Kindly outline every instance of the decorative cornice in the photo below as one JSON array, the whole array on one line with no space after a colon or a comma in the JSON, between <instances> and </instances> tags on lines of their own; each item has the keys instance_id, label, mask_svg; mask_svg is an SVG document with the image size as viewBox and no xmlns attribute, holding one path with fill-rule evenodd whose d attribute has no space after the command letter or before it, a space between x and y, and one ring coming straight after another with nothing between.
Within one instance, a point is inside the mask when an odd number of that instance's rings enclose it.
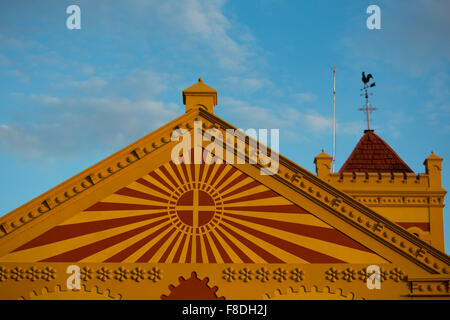
<instances>
[{"instance_id":1,"label":"decorative cornice","mask_svg":"<svg viewBox=\"0 0 450 320\"><path fill-rule=\"evenodd\" d=\"M450 298L450 278L414 278L412 279L408 279L408 281L410 292L409 296L414 297L443 297Z\"/></svg>"},{"instance_id":2,"label":"decorative cornice","mask_svg":"<svg viewBox=\"0 0 450 320\"><path fill-rule=\"evenodd\" d=\"M437 207L441 208L444 206L443 201L444 201L443 197L417 196L405 196L379 195L360 195L349 193L354 199L363 204L372 207L428 207Z\"/></svg>"},{"instance_id":3,"label":"decorative cornice","mask_svg":"<svg viewBox=\"0 0 450 320\"><path fill-rule=\"evenodd\" d=\"M113 295L110 289L101 290L97 285L92 288L88 288L84 283L79 290L71 290L76 293L81 292L85 293L84 294L84 298L86 298L86 295L92 295L95 299L99 299L102 297L104 298L102 299L121 300L123 295L119 294ZM19 300L27 300L31 299L32 300L40 297L41 296L45 296L46 299L50 299L53 295L57 296L62 293L66 293L71 292L67 289L60 285L56 285L55 287L51 287L45 286L40 291L34 290L30 292L28 296L21 296Z\"/></svg>"},{"instance_id":4,"label":"decorative cornice","mask_svg":"<svg viewBox=\"0 0 450 320\"><path fill-rule=\"evenodd\" d=\"M266 267L260 267L255 269L250 267L244 267L239 269L235 269L232 267L228 267L222 271L223 275L222 278L228 282L239 281L246 283L252 281L256 281L264 283L271 281L281 282L288 281L301 282L304 278L304 272L297 267L292 269L280 267L273 269Z\"/></svg>"},{"instance_id":5,"label":"decorative cornice","mask_svg":"<svg viewBox=\"0 0 450 320\"><path fill-rule=\"evenodd\" d=\"M407 187L414 186L415 188L419 187L423 187L424 190L429 188L429 178L428 174L421 173L417 174L413 173L402 173L398 172L390 173L376 173L354 172L345 172L341 173L330 173L328 177L328 182L334 185L353 184L366 185L384 185L388 187Z\"/></svg>"},{"instance_id":6,"label":"decorative cornice","mask_svg":"<svg viewBox=\"0 0 450 320\"><path fill-rule=\"evenodd\" d=\"M266 293L264 297L266 299L280 299L285 300L287 296L299 296L306 297L310 294L317 298L318 295L322 295L324 300L328 300L333 299L334 295L335 299L354 300L358 298L354 292L347 292L341 288L337 288L335 289L329 286L326 286L320 289L317 285L309 286L302 285L298 288L290 287L286 290L278 289L271 293ZM365 298L359 298L364 299Z\"/></svg>"},{"instance_id":7,"label":"decorative cornice","mask_svg":"<svg viewBox=\"0 0 450 320\"><path fill-rule=\"evenodd\" d=\"M264 283L271 282L301 282L304 280L310 280L305 271L298 268L280 267L273 269L269 267L263 267L253 268L249 266L236 269L232 267L227 267L222 271L223 275L222 278L228 282L233 282L238 281L242 283L255 282L260 282ZM365 283L371 274L367 274L367 268L357 269L350 267L345 267L341 269L331 267L323 273L323 279L333 283L338 282L348 282L361 281ZM389 270L381 268L380 273L380 282L392 281L397 282L406 281L407 277L403 271L396 267L394 267Z\"/></svg>"},{"instance_id":8,"label":"decorative cornice","mask_svg":"<svg viewBox=\"0 0 450 320\"><path fill-rule=\"evenodd\" d=\"M33 282L37 280L41 280L50 281L56 278L56 270L51 266L46 266L42 268L38 268L34 266L28 268L24 268L17 266L9 268L0 265L0 283L8 280L17 282L23 280L28 280Z\"/></svg>"}]
</instances>

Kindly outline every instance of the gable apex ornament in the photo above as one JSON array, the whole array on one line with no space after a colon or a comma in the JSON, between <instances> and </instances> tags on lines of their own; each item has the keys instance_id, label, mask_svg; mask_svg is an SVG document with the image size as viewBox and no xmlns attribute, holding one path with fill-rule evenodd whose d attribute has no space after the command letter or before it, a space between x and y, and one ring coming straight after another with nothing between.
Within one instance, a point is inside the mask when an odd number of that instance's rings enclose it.
<instances>
[{"instance_id":1,"label":"gable apex ornament","mask_svg":"<svg viewBox=\"0 0 450 320\"><path fill-rule=\"evenodd\" d=\"M187 88L182 92L183 98L183 102L186 107L186 113L193 109L204 109L210 113L214 113L214 108L217 104L217 91L204 83L202 78L199 78L197 83Z\"/></svg>"}]
</instances>

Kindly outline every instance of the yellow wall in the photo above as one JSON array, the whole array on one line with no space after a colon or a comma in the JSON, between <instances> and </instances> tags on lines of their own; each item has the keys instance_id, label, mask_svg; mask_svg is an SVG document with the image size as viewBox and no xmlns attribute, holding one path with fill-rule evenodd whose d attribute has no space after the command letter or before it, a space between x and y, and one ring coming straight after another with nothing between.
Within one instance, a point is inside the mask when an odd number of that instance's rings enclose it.
<instances>
[{"instance_id":1,"label":"yellow wall","mask_svg":"<svg viewBox=\"0 0 450 320\"><path fill-rule=\"evenodd\" d=\"M442 159L433 153L424 161L425 173L406 173L380 173L330 173L332 157L323 152L315 158L317 176L323 180L351 196L363 204L396 223L423 223L429 223L429 231L425 231L416 226L404 227L409 231L440 250L444 251L443 209L446 190L442 188L441 179Z\"/></svg>"}]
</instances>

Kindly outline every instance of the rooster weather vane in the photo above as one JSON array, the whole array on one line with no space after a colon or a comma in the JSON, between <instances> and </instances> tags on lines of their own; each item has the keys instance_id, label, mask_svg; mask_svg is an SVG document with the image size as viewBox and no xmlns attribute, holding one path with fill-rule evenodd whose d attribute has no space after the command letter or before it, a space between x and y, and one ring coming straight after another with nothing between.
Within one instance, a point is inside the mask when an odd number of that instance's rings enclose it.
<instances>
[{"instance_id":1,"label":"rooster weather vane","mask_svg":"<svg viewBox=\"0 0 450 320\"><path fill-rule=\"evenodd\" d=\"M366 76L365 72L362 72L362 79L361 79L364 85L361 91L363 91L363 95L362 93L361 96L365 96L366 101L365 103L365 107L363 108L358 109L366 113L367 121L367 130L371 130L370 127L370 113L375 110L376 110L376 108L372 108L369 103L369 96L373 95L373 93L369 93L367 89L375 87L375 82L370 83L371 79L373 79L373 77L370 73Z\"/></svg>"}]
</instances>

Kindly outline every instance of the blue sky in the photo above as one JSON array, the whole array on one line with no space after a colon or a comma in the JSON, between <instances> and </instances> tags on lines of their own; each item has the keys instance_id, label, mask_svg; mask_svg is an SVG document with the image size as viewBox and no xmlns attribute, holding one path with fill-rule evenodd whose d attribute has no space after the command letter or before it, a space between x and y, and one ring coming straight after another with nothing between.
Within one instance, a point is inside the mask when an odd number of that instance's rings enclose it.
<instances>
[{"instance_id":1,"label":"blue sky","mask_svg":"<svg viewBox=\"0 0 450 320\"><path fill-rule=\"evenodd\" d=\"M5 214L183 113L181 91L203 77L206 83L218 90L217 115L240 128L280 128L280 152L314 173L313 159L322 149L331 154L332 78L331 65L337 66L337 149L336 168L340 168L365 130L364 114L356 110L365 103L360 96L361 70L372 73L377 84L371 102L378 110L372 115L375 132L388 142L416 173L424 172L423 161L433 151L443 158L443 185L450 190L450 149L449 60L450 39L449 2L444 0L378 1L294 1L272 0L250 1L197 0L169 1L44 0L40 1L2 0L0 6L0 214ZM74 3L81 7L81 30L68 30L66 8ZM368 30L366 9L371 3L381 7L381 30ZM450 211L444 208L447 253L450 245Z\"/></svg>"}]
</instances>

